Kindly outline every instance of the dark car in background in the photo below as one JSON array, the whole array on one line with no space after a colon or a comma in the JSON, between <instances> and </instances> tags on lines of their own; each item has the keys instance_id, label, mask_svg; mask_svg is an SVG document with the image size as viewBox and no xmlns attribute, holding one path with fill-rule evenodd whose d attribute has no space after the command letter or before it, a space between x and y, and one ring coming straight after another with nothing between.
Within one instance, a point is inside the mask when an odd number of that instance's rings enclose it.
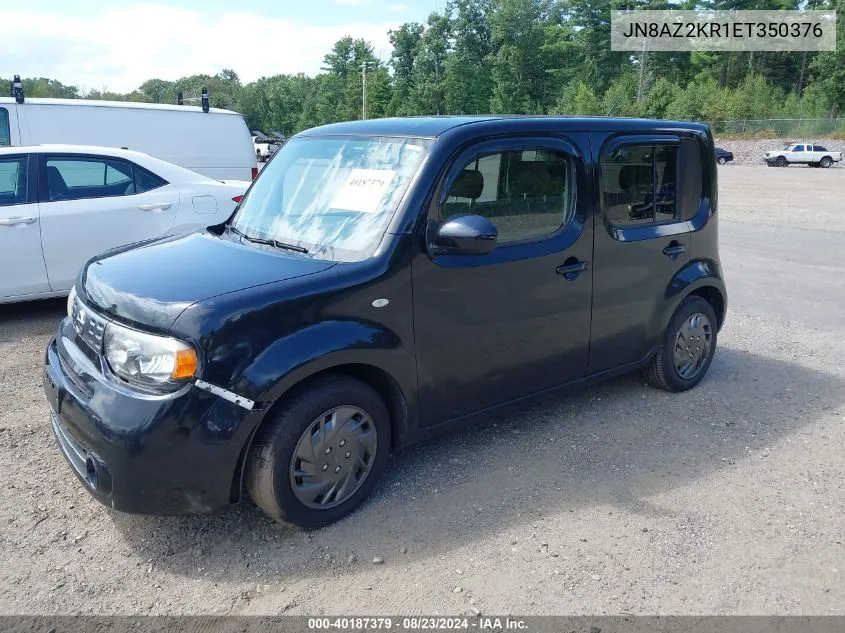
<instances>
[{"instance_id":1,"label":"dark car in background","mask_svg":"<svg viewBox=\"0 0 845 633\"><path fill-rule=\"evenodd\" d=\"M716 160L718 164L725 164L734 160L734 155L733 153L717 147L715 149L715 154Z\"/></svg>"},{"instance_id":2,"label":"dark car in background","mask_svg":"<svg viewBox=\"0 0 845 633\"><path fill-rule=\"evenodd\" d=\"M704 124L651 120L490 116L365 120L310 129L288 140L257 178L230 220L201 231L112 250L89 261L78 276L66 317L46 349L43 382L57 443L82 483L98 500L120 511L164 514L213 512L240 499L244 490L269 517L313 529L340 519L363 501L385 469L390 452L468 422L484 423L513 405L639 370L651 384L674 393L691 389L703 379L713 358L728 304L718 252L717 174L712 135Z\"/></svg>"}]
</instances>

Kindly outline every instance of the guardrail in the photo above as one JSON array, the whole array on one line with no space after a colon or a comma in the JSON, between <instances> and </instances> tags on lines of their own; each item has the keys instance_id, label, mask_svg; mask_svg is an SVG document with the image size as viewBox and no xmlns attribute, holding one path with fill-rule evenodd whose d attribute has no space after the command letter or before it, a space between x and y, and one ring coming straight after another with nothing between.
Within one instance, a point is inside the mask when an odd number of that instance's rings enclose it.
<instances>
[{"instance_id":1,"label":"guardrail","mask_svg":"<svg viewBox=\"0 0 845 633\"><path fill-rule=\"evenodd\" d=\"M712 123L712 128L715 134L781 137L788 136L836 136L845 135L845 118L802 118L798 119L780 118L771 118L767 119L749 119L716 121Z\"/></svg>"}]
</instances>

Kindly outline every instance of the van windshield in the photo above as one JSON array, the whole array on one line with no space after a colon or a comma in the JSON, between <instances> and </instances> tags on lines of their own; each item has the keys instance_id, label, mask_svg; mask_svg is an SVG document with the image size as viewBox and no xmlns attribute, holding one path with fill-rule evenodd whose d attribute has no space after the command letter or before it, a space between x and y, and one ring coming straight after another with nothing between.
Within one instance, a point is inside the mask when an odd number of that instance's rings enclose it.
<instances>
[{"instance_id":1,"label":"van windshield","mask_svg":"<svg viewBox=\"0 0 845 633\"><path fill-rule=\"evenodd\" d=\"M403 195L426 155L430 141L415 139L343 137L306 138L288 141L267 165L243 201L231 224L233 229L247 238L260 241L269 240L307 250L308 256L337 261L358 261L370 256L378 245Z\"/></svg>"}]
</instances>

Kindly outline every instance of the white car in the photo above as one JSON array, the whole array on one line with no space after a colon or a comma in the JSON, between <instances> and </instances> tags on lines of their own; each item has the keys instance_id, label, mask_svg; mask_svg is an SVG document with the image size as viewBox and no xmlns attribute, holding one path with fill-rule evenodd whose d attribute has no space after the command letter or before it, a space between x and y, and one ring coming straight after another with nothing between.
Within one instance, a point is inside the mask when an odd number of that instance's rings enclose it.
<instances>
[{"instance_id":1,"label":"white car","mask_svg":"<svg viewBox=\"0 0 845 633\"><path fill-rule=\"evenodd\" d=\"M841 152L835 151L829 151L826 147L808 142L789 144L781 150L765 152L764 159L769 166L783 167L792 164L808 164L815 167L829 168L833 163L841 161Z\"/></svg>"},{"instance_id":2,"label":"white car","mask_svg":"<svg viewBox=\"0 0 845 633\"><path fill-rule=\"evenodd\" d=\"M67 295L84 263L92 257L113 248L140 241L191 231L220 223L228 218L249 186L249 181L216 181L189 170L139 152L103 147L68 145L42 145L38 146L0 148L0 303L5 303Z\"/></svg>"}]
</instances>

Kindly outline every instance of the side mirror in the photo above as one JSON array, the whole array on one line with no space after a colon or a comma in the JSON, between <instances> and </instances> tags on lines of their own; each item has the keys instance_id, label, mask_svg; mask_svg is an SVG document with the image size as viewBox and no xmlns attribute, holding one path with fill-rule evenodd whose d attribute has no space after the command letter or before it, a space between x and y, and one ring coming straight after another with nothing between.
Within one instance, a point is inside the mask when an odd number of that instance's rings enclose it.
<instances>
[{"instance_id":1,"label":"side mirror","mask_svg":"<svg viewBox=\"0 0 845 633\"><path fill-rule=\"evenodd\" d=\"M482 255L490 252L496 247L498 231L489 219L478 215L460 215L450 218L437 228L433 237L429 242L429 249L432 254L473 255Z\"/></svg>"}]
</instances>

